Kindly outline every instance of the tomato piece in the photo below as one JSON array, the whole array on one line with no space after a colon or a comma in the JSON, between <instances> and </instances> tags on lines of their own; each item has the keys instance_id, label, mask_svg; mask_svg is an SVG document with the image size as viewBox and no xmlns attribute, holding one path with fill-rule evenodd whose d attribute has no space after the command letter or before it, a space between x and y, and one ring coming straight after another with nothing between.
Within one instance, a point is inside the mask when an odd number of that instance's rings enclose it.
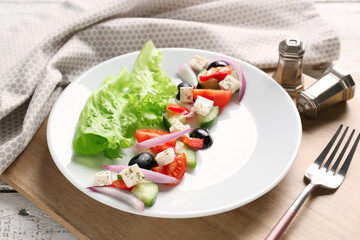
<instances>
[{"instance_id":1,"label":"tomato piece","mask_svg":"<svg viewBox=\"0 0 360 240\"><path fill-rule=\"evenodd\" d=\"M202 81L206 81L212 78L214 78L218 80L218 81L222 81L226 76L232 73L232 70L230 66L225 66L221 67L215 67L211 68L199 76L199 80Z\"/></svg>"},{"instance_id":2,"label":"tomato piece","mask_svg":"<svg viewBox=\"0 0 360 240\"><path fill-rule=\"evenodd\" d=\"M152 168L153 171L164 174L170 176L174 177L179 180L177 183L173 184L165 184L168 185L176 185L180 183L185 173L186 169L186 157L185 153L183 153L178 155L177 155L174 160L174 161L168 164L163 166L159 166Z\"/></svg>"},{"instance_id":3,"label":"tomato piece","mask_svg":"<svg viewBox=\"0 0 360 240\"><path fill-rule=\"evenodd\" d=\"M183 136L179 139L187 145L191 147L198 148L202 148L203 146L204 139L194 138L190 138L186 136Z\"/></svg>"},{"instance_id":4,"label":"tomato piece","mask_svg":"<svg viewBox=\"0 0 360 240\"><path fill-rule=\"evenodd\" d=\"M152 138L164 135L169 134L169 132L163 130L157 129L137 129L135 132L135 134L136 138L139 143ZM154 153L158 153L163 151L169 148L175 148L176 139L164 144L163 144L150 148Z\"/></svg>"},{"instance_id":5,"label":"tomato piece","mask_svg":"<svg viewBox=\"0 0 360 240\"><path fill-rule=\"evenodd\" d=\"M118 180L114 180L111 185L108 186L113 187L125 190L131 191L133 187L128 188L125 183L124 180L120 179L116 179Z\"/></svg>"},{"instance_id":6,"label":"tomato piece","mask_svg":"<svg viewBox=\"0 0 360 240\"><path fill-rule=\"evenodd\" d=\"M231 97L232 93L231 91L224 90L204 89L195 89L193 90L193 94L195 101L197 98L197 96L201 96L210 100L214 101L214 106L224 107L229 101Z\"/></svg>"},{"instance_id":7,"label":"tomato piece","mask_svg":"<svg viewBox=\"0 0 360 240\"><path fill-rule=\"evenodd\" d=\"M168 110L172 110L171 111L179 113L183 115L187 115L190 111L184 107L183 106L171 103L168 106Z\"/></svg>"}]
</instances>

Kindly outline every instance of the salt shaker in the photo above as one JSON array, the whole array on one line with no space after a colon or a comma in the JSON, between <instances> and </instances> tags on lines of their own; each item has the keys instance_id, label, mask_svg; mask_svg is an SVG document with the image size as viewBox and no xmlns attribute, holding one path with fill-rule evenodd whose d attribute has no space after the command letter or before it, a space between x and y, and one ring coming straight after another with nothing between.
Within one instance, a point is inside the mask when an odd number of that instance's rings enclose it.
<instances>
[{"instance_id":1,"label":"salt shaker","mask_svg":"<svg viewBox=\"0 0 360 240\"><path fill-rule=\"evenodd\" d=\"M302 74L303 70L303 58L305 51L305 44L298 39L294 38L289 38L279 43L279 59L276 72L274 73L273 77L289 94L292 98L298 99L300 93L303 89L303 84L302 80L303 78Z\"/></svg>"},{"instance_id":2,"label":"salt shaker","mask_svg":"<svg viewBox=\"0 0 360 240\"><path fill-rule=\"evenodd\" d=\"M323 109L333 105L339 102L348 100L354 97L355 83L350 74L341 69L337 66L333 66L326 71L327 74L304 91L301 92L297 105L298 110L305 115L311 117L317 117L318 113Z\"/></svg>"}]
</instances>

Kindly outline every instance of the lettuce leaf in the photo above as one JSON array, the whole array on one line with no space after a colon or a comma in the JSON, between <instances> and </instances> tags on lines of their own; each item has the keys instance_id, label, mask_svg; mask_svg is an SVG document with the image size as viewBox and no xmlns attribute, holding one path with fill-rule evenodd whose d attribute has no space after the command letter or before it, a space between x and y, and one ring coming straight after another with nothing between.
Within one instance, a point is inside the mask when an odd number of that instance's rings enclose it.
<instances>
[{"instance_id":1,"label":"lettuce leaf","mask_svg":"<svg viewBox=\"0 0 360 240\"><path fill-rule=\"evenodd\" d=\"M112 159L120 156L119 151L123 148L129 148L133 143L136 129L145 128L161 128L162 124L162 114L165 110L169 102L169 99L175 97L177 93L177 88L172 82L169 76L161 69L162 55L161 51L155 48L152 41L148 41L143 47L134 65L132 73L127 68L122 68L116 76L111 76L106 78L100 88L89 97L80 115L75 134L73 145L75 152L84 155L91 155L103 152L105 156Z\"/></svg>"}]
</instances>

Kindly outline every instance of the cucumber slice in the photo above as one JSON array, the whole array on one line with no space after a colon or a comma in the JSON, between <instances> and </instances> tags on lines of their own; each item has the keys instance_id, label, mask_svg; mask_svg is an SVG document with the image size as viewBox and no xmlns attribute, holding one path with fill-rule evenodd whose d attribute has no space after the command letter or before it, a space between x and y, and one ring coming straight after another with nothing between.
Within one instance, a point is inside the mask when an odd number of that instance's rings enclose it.
<instances>
[{"instance_id":1,"label":"cucumber slice","mask_svg":"<svg viewBox=\"0 0 360 240\"><path fill-rule=\"evenodd\" d=\"M138 197L144 202L145 206L150 207L155 203L156 198L158 194L158 186L156 183L150 182L141 182L137 184L136 184L132 190L130 191L133 193Z\"/></svg>"},{"instance_id":2,"label":"cucumber slice","mask_svg":"<svg viewBox=\"0 0 360 240\"><path fill-rule=\"evenodd\" d=\"M207 70L205 69L204 69L200 71L198 75L198 86L199 86L203 89L219 89L219 87L218 80L214 78L212 78L206 81L201 81L199 80L199 76L205 72Z\"/></svg>"},{"instance_id":3,"label":"cucumber slice","mask_svg":"<svg viewBox=\"0 0 360 240\"><path fill-rule=\"evenodd\" d=\"M187 166L194 168L196 167L197 163L197 159L195 151L190 147L186 145L186 144L179 140L177 140L176 143L175 147L175 151L178 155L179 154L185 153L186 157L186 160Z\"/></svg>"},{"instance_id":4,"label":"cucumber slice","mask_svg":"<svg viewBox=\"0 0 360 240\"><path fill-rule=\"evenodd\" d=\"M217 106L213 106L208 115L204 116L199 115L198 117L199 125L200 123L200 128L206 128L212 125L216 118L219 112L219 107Z\"/></svg>"},{"instance_id":5,"label":"cucumber slice","mask_svg":"<svg viewBox=\"0 0 360 240\"><path fill-rule=\"evenodd\" d=\"M170 128L172 124L171 123L167 116L166 112L164 113L163 114L163 123L166 130L169 131Z\"/></svg>"}]
</instances>

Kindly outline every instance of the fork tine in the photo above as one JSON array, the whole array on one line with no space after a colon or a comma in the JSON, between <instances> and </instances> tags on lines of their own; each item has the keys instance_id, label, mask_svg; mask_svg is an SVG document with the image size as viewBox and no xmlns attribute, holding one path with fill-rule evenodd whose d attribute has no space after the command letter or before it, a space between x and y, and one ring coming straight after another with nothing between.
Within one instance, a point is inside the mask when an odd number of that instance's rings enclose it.
<instances>
[{"instance_id":1,"label":"fork tine","mask_svg":"<svg viewBox=\"0 0 360 240\"><path fill-rule=\"evenodd\" d=\"M355 130L354 129L351 133L351 134L348 139L345 145L337 159L334 165L332 166L331 171L334 172L335 172L342 159L344 155L346 150L347 150L348 146L349 145L352 138L354 134Z\"/></svg>"},{"instance_id":2,"label":"fork tine","mask_svg":"<svg viewBox=\"0 0 360 240\"><path fill-rule=\"evenodd\" d=\"M323 167L326 169L328 169L340 146L349 128L350 127L346 127L346 128L339 141L336 146L331 155ZM346 147L347 149L347 146Z\"/></svg>"},{"instance_id":3,"label":"fork tine","mask_svg":"<svg viewBox=\"0 0 360 240\"><path fill-rule=\"evenodd\" d=\"M346 173L350 165L352 159L355 152L360 139L360 133L359 133L355 142L346 159L343 165L339 171L339 174L343 176L345 176Z\"/></svg>"},{"instance_id":4,"label":"fork tine","mask_svg":"<svg viewBox=\"0 0 360 240\"><path fill-rule=\"evenodd\" d=\"M330 141L315 161L314 163L320 166L324 160L326 156L330 150L335 141L341 130L343 126L342 124L341 124L336 132Z\"/></svg>"}]
</instances>

